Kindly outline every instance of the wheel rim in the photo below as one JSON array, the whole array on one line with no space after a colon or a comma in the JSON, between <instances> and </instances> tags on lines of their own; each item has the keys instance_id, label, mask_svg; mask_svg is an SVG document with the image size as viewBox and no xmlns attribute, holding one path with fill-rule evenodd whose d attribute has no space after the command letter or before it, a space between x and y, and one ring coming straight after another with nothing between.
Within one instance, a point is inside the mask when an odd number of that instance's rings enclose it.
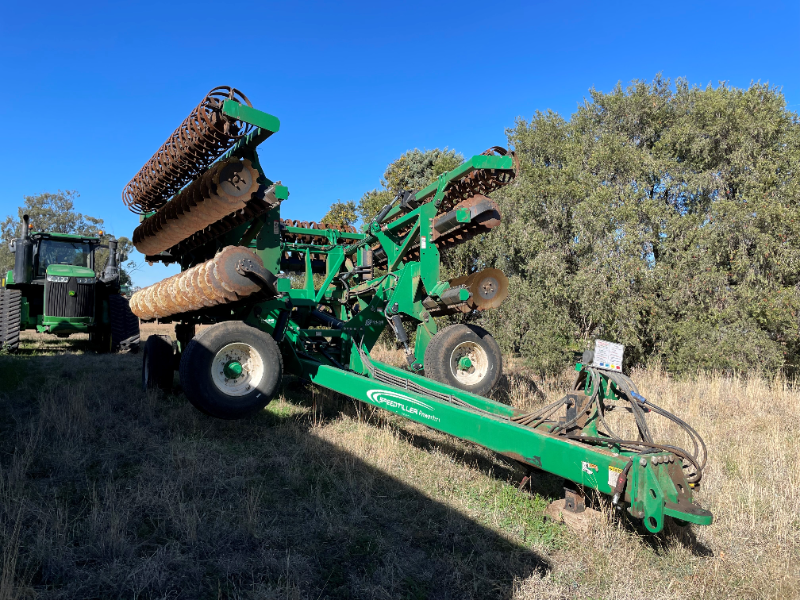
<instances>
[{"instance_id":1,"label":"wheel rim","mask_svg":"<svg viewBox=\"0 0 800 600\"><path fill-rule=\"evenodd\" d=\"M264 373L264 364L260 355L253 347L246 343L236 342L225 346L217 352L212 362L211 369L212 381L219 391L229 396L243 396L250 393L261 380Z\"/></svg>"},{"instance_id":2,"label":"wheel rim","mask_svg":"<svg viewBox=\"0 0 800 600\"><path fill-rule=\"evenodd\" d=\"M450 361L450 367L452 375L460 384L468 386L476 385L482 381L486 375L489 369L489 358L487 352L478 344L472 341L465 341L456 346L451 354Z\"/></svg>"}]
</instances>

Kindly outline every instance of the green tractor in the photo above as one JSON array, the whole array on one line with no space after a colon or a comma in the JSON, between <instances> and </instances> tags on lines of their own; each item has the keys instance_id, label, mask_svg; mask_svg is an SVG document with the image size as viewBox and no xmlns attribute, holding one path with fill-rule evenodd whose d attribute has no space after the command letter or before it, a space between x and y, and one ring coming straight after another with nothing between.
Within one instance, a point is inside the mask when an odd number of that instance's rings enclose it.
<instances>
[{"instance_id":1,"label":"green tractor","mask_svg":"<svg viewBox=\"0 0 800 600\"><path fill-rule=\"evenodd\" d=\"M131 313L127 300L120 292L119 258L116 240L111 239L106 246L99 237L60 233L30 232L29 216L24 215L21 236L11 242L11 251L15 254L14 269L7 273L4 286L0 288L0 348L13 353L18 349L21 330L30 329L60 337L66 337L78 333L88 333L94 349L101 352L124 351L137 351L139 344L139 320ZM107 263L99 277L95 272L95 251L105 247L110 251Z\"/></svg>"}]
</instances>

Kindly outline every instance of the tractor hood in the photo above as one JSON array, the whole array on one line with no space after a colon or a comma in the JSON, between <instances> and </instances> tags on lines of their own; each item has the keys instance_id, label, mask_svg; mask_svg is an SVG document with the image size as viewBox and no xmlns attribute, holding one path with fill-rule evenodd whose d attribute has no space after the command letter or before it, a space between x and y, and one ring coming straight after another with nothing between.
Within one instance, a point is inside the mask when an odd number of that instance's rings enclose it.
<instances>
[{"instance_id":1,"label":"tractor hood","mask_svg":"<svg viewBox=\"0 0 800 600\"><path fill-rule=\"evenodd\" d=\"M49 265L47 268L47 275L61 276L86 278L87 277L95 277L95 272L91 269L86 267L66 265Z\"/></svg>"}]
</instances>

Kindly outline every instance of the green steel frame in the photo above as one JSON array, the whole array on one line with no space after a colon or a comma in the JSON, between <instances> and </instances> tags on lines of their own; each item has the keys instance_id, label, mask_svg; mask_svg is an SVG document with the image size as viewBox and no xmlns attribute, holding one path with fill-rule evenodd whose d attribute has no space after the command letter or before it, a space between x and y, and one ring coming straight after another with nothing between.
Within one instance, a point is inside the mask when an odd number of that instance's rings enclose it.
<instances>
[{"instance_id":1,"label":"green steel frame","mask_svg":"<svg viewBox=\"0 0 800 600\"><path fill-rule=\"evenodd\" d=\"M625 450L612 443L578 441L550 432L555 424L548 420L535 427L521 426L510 419L520 413L509 406L421 377L425 349L437 330L436 322L422 304L424 297L438 298L451 285L440 278L440 254L435 244L430 243L433 220L447 188L475 169L513 170L512 156L477 156L473 157L416 194L417 208L404 213L396 206L381 220L366 225L362 233L287 227L280 222L280 206L183 256L164 258L179 261L183 270L213 257L219 249L233 244L250 247L272 273L280 273L282 260L289 253L298 258L305 275L303 286L292 289L290 279L278 279L279 297L267 300L253 299L176 317L184 331L193 331L193 324L239 319L279 339L284 358L285 371L332 390L482 446L534 468L544 470L603 494L614 494L614 482L623 470L628 474L623 498L631 515L642 520L649 531L659 532L667 516L704 526L712 522L712 514L693 503L692 490L679 461L666 452L639 453ZM394 314L416 327L415 347L407 371L374 361L368 354ZM256 147L280 127L277 118L228 100L223 111L259 127L237 143L222 158L237 156L251 160L265 185L272 185L258 158ZM370 279L358 273L359 267L365 267L368 249L379 245L387 255L386 271ZM323 304L343 325L337 328L319 322L314 313ZM327 238L325 243L302 243L296 240L303 235ZM313 263L324 261L324 272L315 286ZM341 285L342 275L355 270L351 285ZM282 199L288 198L288 189L279 185L275 193ZM469 211L457 214L458 222L469 222ZM606 379L607 396L614 398L613 385ZM419 257L410 261L410 250L416 246ZM188 342L178 332L179 348ZM588 434L597 435L596 429L586 428Z\"/></svg>"}]
</instances>

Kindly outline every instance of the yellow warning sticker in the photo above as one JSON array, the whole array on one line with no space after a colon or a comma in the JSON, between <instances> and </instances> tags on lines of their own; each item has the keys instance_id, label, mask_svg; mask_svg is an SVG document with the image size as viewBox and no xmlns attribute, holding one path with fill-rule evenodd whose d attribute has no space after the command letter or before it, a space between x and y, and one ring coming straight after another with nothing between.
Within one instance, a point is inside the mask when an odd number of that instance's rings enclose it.
<instances>
[{"instance_id":1,"label":"yellow warning sticker","mask_svg":"<svg viewBox=\"0 0 800 600\"><path fill-rule=\"evenodd\" d=\"M608 482L609 486L613 488L616 486L619 476L622 471L622 469L613 466L609 466L609 475Z\"/></svg>"}]
</instances>

